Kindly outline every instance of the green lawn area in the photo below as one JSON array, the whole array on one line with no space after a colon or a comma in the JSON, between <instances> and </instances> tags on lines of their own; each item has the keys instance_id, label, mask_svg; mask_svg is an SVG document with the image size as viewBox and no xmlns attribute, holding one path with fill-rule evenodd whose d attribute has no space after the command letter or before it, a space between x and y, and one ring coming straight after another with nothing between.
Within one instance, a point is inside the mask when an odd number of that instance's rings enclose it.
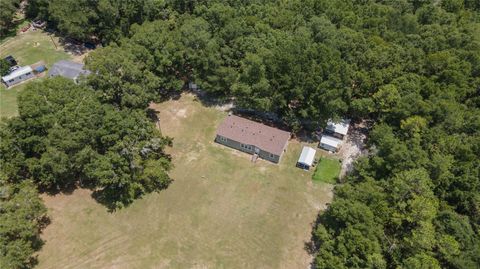
<instances>
[{"instance_id":1,"label":"green lawn area","mask_svg":"<svg viewBox=\"0 0 480 269\"><path fill-rule=\"evenodd\" d=\"M338 159L334 159L322 157L318 163L315 170L313 177L314 182L315 181L319 181L333 184L337 182L336 181L339 175L341 167L341 164Z\"/></svg>"},{"instance_id":2,"label":"green lawn area","mask_svg":"<svg viewBox=\"0 0 480 269\"><path fill-rule=\"evenodd\" d=\"M27 84L22 84L7 90L6 89L4 85L0 86L0 116L3 117L10 117L18 115L17 98L18 93L24 89L26 85Z\"/></svg>"},{"instance_id":3,"label":"green lawn area","mask_svg":"<svg viewBox=\"0 0 480 269\"><path fill-rule=\"evenodd\" d=\"M31 31L9 38L0 44L0 58L10 55L14 56L20 66L32 64L41 60L45 61L48 68L57 61L63 59L69 59L72 57L65 52L58 42L58 38L42 31ZM25 88L26 84L31 83L31 81L26 83L18 85L7 90L3 84L0 87L0 117L11 117L17 115L18 111L17 104L17 96L19 92ZM52 41L52 37L56 43L59 49L56 49Z\"/></svg>"},{"instance_id":4,"label":"green lawn area","mask_svg":"<svg viewBox=\"0 0 480 269\"><path fill-rule=\"evenodd\" d=\"M111 213L104 207L91 198L89 190L79 189L71 194L51 196L42 195L49 210L52 222L44 231L45 244L39 254L38 268L279 268L307 268L311 259L305 249L305 243L310 239L311 227L319 211L325 209L332 198L332 184L314 184L311 179L312 173L295 167L302 145L296 141L291 141L279 165L260 160L255 164L250 161L250 155L213 143L216 127L227 114L212 107L206 107L189 95L184 95L179 100L166 102L158 105L162 133L174 138L173 147L168 150L173 158L174 168L170 176L175 180L166 190L148 195L133 203L130 207Z\"/></svg>"}]
</instances>

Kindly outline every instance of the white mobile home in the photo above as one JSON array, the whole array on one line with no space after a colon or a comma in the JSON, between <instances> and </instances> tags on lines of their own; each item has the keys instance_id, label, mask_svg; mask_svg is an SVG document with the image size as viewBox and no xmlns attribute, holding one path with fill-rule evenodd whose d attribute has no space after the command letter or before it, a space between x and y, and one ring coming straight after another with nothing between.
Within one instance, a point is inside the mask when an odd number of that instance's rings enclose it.
<instances>
[{"instance_id":1,"label":"white mobile home","mask_svg":"<svg viewBox=\"0 0 480 269\"><path fill-rule=\"evenodd\" d=\"M301 154L297 162L297 167L307 170L311 169L310 168L313 164L315 158L316 150L310 147L304 146L302 150Z\"/></svg>"},{"instance_id":2,"label":"white mobile home","mask_svg":"<svg viewBox=\"0 0 480 269\"><path fill-rule=\"evenodd\" d=\"M29 79L35 76L31 67L29 66L25 66L17 69L11 73L3 77L2 78L3 83L8 87Z\"/></svg>"}]
</instances>

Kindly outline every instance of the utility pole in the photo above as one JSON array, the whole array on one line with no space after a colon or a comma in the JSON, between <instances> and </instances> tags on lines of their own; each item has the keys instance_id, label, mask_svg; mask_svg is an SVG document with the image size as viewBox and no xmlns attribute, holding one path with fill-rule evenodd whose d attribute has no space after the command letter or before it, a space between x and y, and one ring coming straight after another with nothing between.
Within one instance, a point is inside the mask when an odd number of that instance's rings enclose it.
<instances>
[{"instance_id":1,"label":"utility pole","mask_svg":"<svg viewBox=\"0 0 480 269\"><path fill-rule=\"evenodd\" d=\"M50 34L50 37L52 41L52 42L54 45L57 51L58 49L57 44L55 42L52 36Z\"/></svg>"}]
</instances>

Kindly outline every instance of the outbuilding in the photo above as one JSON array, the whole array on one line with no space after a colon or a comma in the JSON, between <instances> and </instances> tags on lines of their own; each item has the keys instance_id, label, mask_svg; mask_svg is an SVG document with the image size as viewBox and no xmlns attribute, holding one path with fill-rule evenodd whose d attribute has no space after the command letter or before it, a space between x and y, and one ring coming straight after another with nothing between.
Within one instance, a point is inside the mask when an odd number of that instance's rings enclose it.
<instances>
[{"instance_id":1,"label":"outbuilding","mask_svg":"<svg viewBox=\"0 0 480 269\"><path fill-rule=\"evenodd\" d=\"M347 135L350 124L350 120L348 119L344 119L336 123L335 121L329 120L325 129L325 133L332 136L342 139Z\"/></svg>"},{"instance_id":2,"label":"outbuilding","mask_svg":"<svg viewBox=\"0 0 480 269\"><path fill-rule=\"evenodd\" d=\"M336 152L340 149L342 142L342 140L332 136L327 135L323 134L325 135L322 135L319 146L321 148L332 152Z\"/></svg>"},{"instance_id":3,"label":"outbuilding","mask_svg":"<svg viewBox=\"0 0 480 269\"><path fill-rule=\"evenodd\" d=\"M29 66L25 66L19 68L7 75L3 77L2 78L3 83L8 87L12 86L19 83L29 79L35 77L35 76L31 67Z\"/></svg>"},{"instance_id":4,"label":"outbuilding","mask_svg":"<svg viewBox=\"0 0 480 269\"><path fill-rule=\"evenodd\" d=\"M314 162L316 151L316 150L310 147L304 146L301 153L296 166L303 169L308 170L310 169Z\"/></svg>"}]
</instances>

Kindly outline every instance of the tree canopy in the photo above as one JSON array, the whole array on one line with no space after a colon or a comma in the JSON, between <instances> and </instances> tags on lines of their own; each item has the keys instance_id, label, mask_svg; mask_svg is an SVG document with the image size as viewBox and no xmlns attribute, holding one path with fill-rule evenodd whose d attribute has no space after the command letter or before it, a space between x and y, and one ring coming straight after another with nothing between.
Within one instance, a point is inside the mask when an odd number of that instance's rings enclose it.
<instances>
[{"instance_id":1,"label":"tree canopy","mask_svg":"<svg viewBox=\"0 0 480 269\"><path fill-rule=\"evenodd\" d=\"M82 85L76 85L72 81L62 78L55 78L39 83L30 84L19 96L19 117L9 120L3 127L0 152L2 153L0 161L4 171L12 182L20 182L29 177L44 191L61 191L79 185L93 188L98 199L112 208L118 208L129 204L136 198L143 194L165 188L170 182L167 172L170 167L169 157L163 151L164 147L170 145L171 139L162 136L148 117L145 111L128 109L119 110L108 104L103 104L93 90Z\"/></svg>"},{"instance_id":2,"label":"tree canopy","mask_svg":"<svg viewBox=\"0 0 480 269\"><path fill-rule=\"evenodd\" d=\"M0 268L26 268L34 266L36 261L32 254L40 248L42 244L40 237L41 228L47 224L46 210L34 184L28 180L17 183L8 183L3 172L0 177Z\"/></svg>"},{"instance_id":3,"label":"tree canopy","mask_svg":"<svg viewBox=\"0 0 480 269\"><path fill-rule=\"evenodd\" d=\"M131 0L127 1L115 0L102 0L98 1L86 0L28 0L27 13L30 17L43 19L48 21L50 27L54 27L67 36L83 41L99 40L105 43L117 40L120 37L129 33L130 26L135 23L141 23L145 21L160 18L164 12L164 1L160 0Z\"/></svg>"},{"instance_id":4,"label":"tree canopy","mask_svg":"<svg viewBox=\"0 0 480 269\"><path fill-rule=\"evenodd\" d=\"M18 8L19 8L20 0L2 0L4 1L0 1L0 36L2 36L6 34L10 31L11 31L14 25L13 21Z\"/></svg>"}]
</instances>

